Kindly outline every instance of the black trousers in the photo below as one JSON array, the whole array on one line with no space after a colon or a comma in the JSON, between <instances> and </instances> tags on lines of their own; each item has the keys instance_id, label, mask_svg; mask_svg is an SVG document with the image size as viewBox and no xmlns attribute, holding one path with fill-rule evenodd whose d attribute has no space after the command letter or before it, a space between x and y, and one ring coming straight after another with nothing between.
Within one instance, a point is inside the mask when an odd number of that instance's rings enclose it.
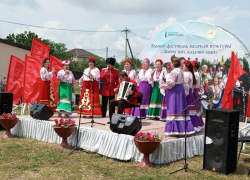
<instances>
[{"instance_id":1,"label":"black trousers","mask_svg":"<svg viewBox=\"0 0 250 180\"><path fill-rule=\"evenodd\" d=\"M109 101L114 99L116 97L114 96L102 96L102 109L101 107L102 111L102 116L105 117L106 117L107 109L107 105Z\"/></svg>"},{"instance_id":2,"label":"black trousers","mask_svg":"<svg viewBox=\"0 0 250 180\"><path fill-rule=\"evenodd\" d=\"M116 113L120 114L123 114L125 108L128 108L132 105L127 102L123 100L118 101L120 102L114 100L114 99L110 101L109 104L109 112L110 122L113 114L114 112L115 114L115 107L118 106L118 112Z\"/></svg>"}]
</instances>

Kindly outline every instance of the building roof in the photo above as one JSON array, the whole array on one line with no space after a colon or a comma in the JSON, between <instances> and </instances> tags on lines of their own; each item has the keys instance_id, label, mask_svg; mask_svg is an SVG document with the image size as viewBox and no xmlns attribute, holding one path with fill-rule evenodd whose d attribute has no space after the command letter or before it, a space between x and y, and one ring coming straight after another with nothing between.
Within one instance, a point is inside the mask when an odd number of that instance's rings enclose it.
<instances>
[{"instance_id":1,"label":"building roof","mask_svg":"<svg viewBox=\"0 0 250 180\"><path fill-rule=\"evenodd\" d=\"M8 44L8 45L17 47L23 49L31 51L31 47L24 45L16 43L3 39L0 38L0 43Z\"/></svg>"},{"instance_id":2,"label":"building roof","mask_svg":"<svg viewBox=\"0 0 250 180\"><path fill-rule=\"evenodd\" d=\"M67 52L69 52L73 54L73 56L80 57L85 57L98 56L94 54L87 51L83 49L80 49L76 48L74 49L73 49Z\"/></svg>"}]
</instances>

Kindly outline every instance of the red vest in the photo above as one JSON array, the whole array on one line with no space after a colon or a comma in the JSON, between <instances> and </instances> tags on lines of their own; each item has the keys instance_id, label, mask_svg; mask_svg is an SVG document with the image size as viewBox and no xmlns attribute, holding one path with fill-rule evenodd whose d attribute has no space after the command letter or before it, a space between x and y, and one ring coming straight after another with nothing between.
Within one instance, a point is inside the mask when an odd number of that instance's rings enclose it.
<instances>
[{"instance_id":1,"label":"red vest","mask_svg":"<svg viewBox=\"0 0 250 180\"><path fill-rule=\"evenodd\" d=\"M106 76L105 74L105 70L108 68L103 68L100 74L100 80L107 84L103 84L102 86L102 88L101 95L104 96L114 96L115 94L114 90L117 86L119 82L119 79L118 70L113 68L108 70Z\"/></svg>"},{"instance_id":2,"label":"red vest","mask_svg":"<svg viewBox=\"0 0 250 180\"><path fill-rule=\"evenodd\" d=\"M135 92L133 96L133 99L130 101L125 101L128 102L130 104L138 105L137 104L137 97L139 97L139 92L138 87L136 82L130 79L128 79L127 82L133 82L131 83L135 84L136 87ZM118 86L117 87L119 90L120 85L122 82L123 81L120 81ZM116 98L115 101L118 101Z\"/></svg>"}]
</instances>

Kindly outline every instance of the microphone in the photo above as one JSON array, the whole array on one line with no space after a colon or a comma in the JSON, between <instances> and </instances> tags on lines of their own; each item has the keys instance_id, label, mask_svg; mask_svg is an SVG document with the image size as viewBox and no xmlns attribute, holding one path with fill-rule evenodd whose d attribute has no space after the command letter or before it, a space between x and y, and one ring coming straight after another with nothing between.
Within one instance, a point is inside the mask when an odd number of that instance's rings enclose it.
<instances>
[{"instance_id":1,"label":"microphone","mask_svg":"<svg viewBox=\"0 0 250 180\"><path fill-rule=\"evenodd\" d=\"M165 72L163 72L163 76L164 76L163 80L166 84Z\"/></svg>"},{"instance_id":2,"label":"microphone","mask_svg":"<svg viewBox=\"0 0 250 180\"><path fill-rule=\"evenodd\" d=\"M58 73L54 72L55 74L57 77L57 74ZM55 71L55 68L53 66L53 70Z\"/></svg>"}]
</instances>

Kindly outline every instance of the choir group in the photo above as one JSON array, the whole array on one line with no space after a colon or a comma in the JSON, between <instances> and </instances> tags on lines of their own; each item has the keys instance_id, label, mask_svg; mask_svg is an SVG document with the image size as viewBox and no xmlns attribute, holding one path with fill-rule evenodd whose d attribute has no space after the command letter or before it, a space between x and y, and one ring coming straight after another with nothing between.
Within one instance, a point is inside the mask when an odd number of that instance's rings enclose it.
<instances>
[{"instance_id":1,"label":"choir group","mask_svg":"<svg viewBox=\"0 0 250 180\"><path fill-rule=\"evenodd\" d=\"M142 69L137 72L131 68L132 63L129 59L124 61L124 65L125 69L119 73L113 66L116 60L113 58L106 58L107 67L100 71L95 67L96 61L94 57L89 58L89 67L84 70L83 75L79 80L79 84L81 91L78 114L85 116L99 116L106 117L108 104L109 101L109 115L110 119L115 111L115 107L118 106L117 113L121 114L124 112L139 117L151 119L156 119L166 121L165 130L165 135L183 135L185 132L185 118L187 125L187 134L192 134L202 129L204 125L200 112L200 102L196 101L186 112L182 112L186 107L195 101L198 97L198 93L202 93L203 89L201 85L201 73L199 73L199 63L196 61L190 61L173 56L170 63L166 63L166 70L163 70L163 62L160 58L155 61L155 69L149 68L150 60L146 57L142 63ZM51 81L52 73L56 73L55 70L48 72L49 63L49 59L43 60L43 66L40 72L43 83L41 103L45 104L53 110L58 112L58 116L64 114L67 118L71 113L71 105L73 97L74 88L78 85L72 73L69 69L70 61L66 60L62 62L63 69L57 72L57 78L59 81L59 86L58 90L59 98L58 105L55 110L54 103L54 99L50 81ZM117 94L122 81L133 83L136 87L134 91L128 89L128 94L132 95L132 100L128 101L115 99L115 94ZM131 108L131 105L137 105L137 97L142 92L143 96L140 108ZM99 92L99 83L101 85L102 105L100 105ZM174 117L180 114L177 118Z\"/></svg>"}]
</instances>

